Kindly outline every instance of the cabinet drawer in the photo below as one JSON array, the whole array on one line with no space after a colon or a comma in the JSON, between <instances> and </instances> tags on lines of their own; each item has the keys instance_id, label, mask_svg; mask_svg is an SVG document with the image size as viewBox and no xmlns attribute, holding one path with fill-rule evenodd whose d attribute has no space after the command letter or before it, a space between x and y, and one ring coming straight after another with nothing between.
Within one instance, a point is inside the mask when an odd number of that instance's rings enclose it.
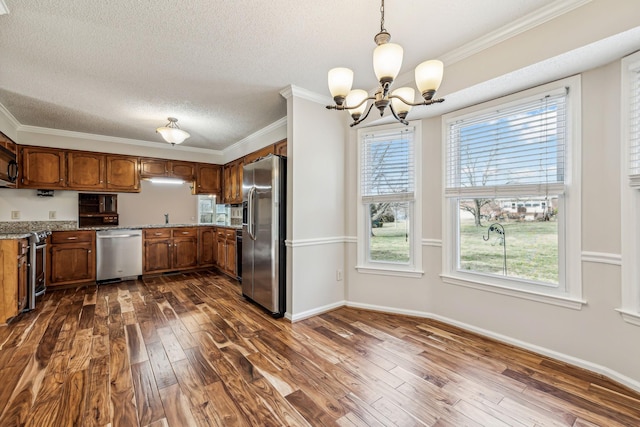
<instances>
[{"instance_id":1,"label":"cabinet drawer","mask_svg":"<svg viewBox=\"0 0 640 427\"><path fill-rule=\"evenodd\" d=\"M152 229L145 229L144 232L144 238L147 239L153 239L170 238L171 236L171 229L167 228L156 228Z\"/></svg>"},{"instance_id":2,"label":"cabinet drawer","mask_svg":"<svg viewBox=\"0 0 640 427\"><path fill-rule=\"evenodd\" d=\"M81 242L90 242L94 241L95 231L54 231L51 236L51 243L54 244L72 243Z\"/></svg>"},{"instance_id":3,"label":"cabinet drawer","mask_svg":"<svg viewBox=\"0 0 640 427\"><path fill-rule=\"evenodd\" d=\"M172 236L175 237L197 237L197 229L195 228L174 228L176 229L172 229Z\"/></svg>"},{"instance_id":4,"label":"cabinet drawer","mask_svg":"<svg viewBox=\"0 0 640 427\"><path fill-rule=\"evenodd\" d=\"M234 229L226 229L225 231L225 235L227 239L231 240L235 240L236 238L236 230Z\"/></svg>"}]
</instances>

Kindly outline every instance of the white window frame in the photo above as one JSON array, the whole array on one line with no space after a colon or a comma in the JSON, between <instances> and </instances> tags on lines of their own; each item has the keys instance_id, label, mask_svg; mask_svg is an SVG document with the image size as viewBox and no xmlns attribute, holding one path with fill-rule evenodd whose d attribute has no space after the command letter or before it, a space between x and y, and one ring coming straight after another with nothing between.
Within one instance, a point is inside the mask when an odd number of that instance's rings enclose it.
<instances>
[{"instance_id":1,"label":"white window frame","mask_svg":"<svg viewBox=\"0 0 640 427\"><path fill-rule=\"evenodd\" d=\"M640 72L640 51L621 59L621 134L622 138L621 149L621 249L622 262L621 273L621 306L617 310L625 321L631 324L640 326L640 268L638 260L640 253L640 228L638 224L640 216L640 190L637 186L637 181L633 183L631 165L631 132L630 107L632 102L631 93L631 84L636 73Z\"/></svg>"},{"instance_id":2,"label":"white window frame","mask_svg":"<svg viewBox=\"0 0 640 427\"><path fill-rule=\"evenodd\" d=\"M578 75L547 84L447 114L442 117L443 211L443 272L440 277L446 283L555 305L579 310L587 302L582 299L581 260L581 77ZM497 107L554 91L564 87L569 88L566 108L568 124L565 144L565 191L559 198L558 233L559 283L557 287L545 285L532 281L461 271L457 269L458 221L459 215L456 198L445 198L444 192L447 172L446 167L448 132L448 123L467 115L493 110Z\"/></svg>"},{"instance_id":3,"label":"white window frame","mask_svg":"<svg viewBox=\"0 0 640 427\"><path fill-rule=\"evenodd\" d=\"M415 199L411 202L410 245L410 260L408 265L388 262L372 261L368 260L369 240L369 232L368 228L369 218L369 212L364 209L365 204L362 199L361 184L362 152L364 135L367 134L386 131L390 129L400 129L408 127L400 124L384 125L358 129L357 134L358 147L357 154L357 206L356 210L357 216L357 263L356 268L358 272L370 274L416 278L422 277L424 273L422 266L422 195L422 172L421 168L422 162L422 121L411 121L408 126L414 128L414 165Z\"/></svg>"}]
</instances>

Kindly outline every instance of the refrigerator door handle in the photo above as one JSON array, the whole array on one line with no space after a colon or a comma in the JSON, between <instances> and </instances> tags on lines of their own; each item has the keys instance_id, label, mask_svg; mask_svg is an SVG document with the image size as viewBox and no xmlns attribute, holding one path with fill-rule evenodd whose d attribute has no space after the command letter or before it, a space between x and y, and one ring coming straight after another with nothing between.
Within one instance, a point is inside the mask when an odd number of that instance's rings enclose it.
<instances>
[{"instance_id":1,"label":"refrigerator door handle","mask_svg":"<svg viewBox=\"0 0 640 427\"><path fill-rule=\"evenodd\" d=\"M255 227L254 204L254 198L256 187L252 186L249 190L247 199L248 203L247 210L247 230L250 238L255 241L256 240L255 231Z\"/></svg>"}]
</instances>

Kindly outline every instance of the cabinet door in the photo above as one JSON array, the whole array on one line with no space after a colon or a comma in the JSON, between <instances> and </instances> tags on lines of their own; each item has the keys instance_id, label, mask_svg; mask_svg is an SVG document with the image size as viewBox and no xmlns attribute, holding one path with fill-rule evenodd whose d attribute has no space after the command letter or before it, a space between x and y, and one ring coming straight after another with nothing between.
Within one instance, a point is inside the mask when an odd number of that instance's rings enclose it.
<instances>
[{"instance_id":1,"label":"cabinet door","mask_svg":"<svg viewBox=\"0 0 640 427\"><path fill-rule=\"evenodd\" d=\"M195 164L190 162L186 162L172 161L171 164L171 169L170 176L183 179L186 181L193 181L195 176Z\"/></svg>"},{"instance_id":2,"label":"cabinet door","mask_svg":"<svg viewBox=\"0 0 640 427\"><path fill-rule=\"evenodd\" d=\"M173 238L173 268L179 269L193 267L197 266L197 238L191 237Z\"/></svg>"},{"instance_id":3,"label":"cabinet door","mask_svg":"<svg viewBox=\"0 0 640 427\"><path fill-rule=\"evenodd\" d=\"M223 203L230 203L232 198L232 185L231 180L232 166L233 165L229 164L224 166L223 171L223 192L224 190L223 199Z\"/></svg>"},{"instance_id":4,"label":"cabinet door","mask_svg":"<svg viewBox=\"0 0 640 427\"><path fill-rule=\"evenodd\" d=\"M19 312L25 309L27 305L28 277L28 273L27 256L23 254L18 260L18 287L17 291L18 301L17 308L18 312Z\"/></svg>"},{"instance_id":5,"label":"cabinet door","mask_svg":"<svg viewBox=\"0 0 640 427\"><path fill-rule=\"evenodd\" d=\"M216 194L219 198L223 195L221 194L222 182L222 166L210 164L197 164L196 169L196 178L194 188L194 194Z\"/></svg>"},{"instance_id":6,"label":"cabinet door","mask_svg":"<svg viewBox=\"0 0 640 427\"><path fill-rule=\"evenodd\" d=\"M249 154L244 157L244 164L248 164L274 153L274 146L273 144L253 152Z\"/></svg>"},{"instance_id":7,"label":"cabinet door","mask_svg":"<svg viewBox=\"0 0 640 427\"><path fill-rule=\"evenodd\" d=\"M142 158L140 164L140 174L142 178L151 177L163 177L167 176L169 172L168 167L168 161L159 159Z\"/></svg>"},{"instance_id":8,"label":"cabinet door","mask_svg":"<svg viewBox=\"0 0 640 427\"><path fill-rule=\"evenodd\" d=\"M50 251L51 256L50 261L51 275L49 283L51 285L62 284L95 280L96 276L95 271L95 257L93 253L93 247L92 243L81 243L68 243L56 245L52 245Z\"/></svg>"},{"instance_id":9,"label":"cabinet door","mask_svg":"<svg viewBox=\"0 0 640 427\"><path fill-rule=\"evenodd\" d=\"M21 170L20 174L21 178L19 187L24 188L51 189L66 188L65 173L65 152L61 150L55 149L35 147L25 147L21 149L21 159L19 166Z\"/></svg>"},{"instance_id":10,"label":"cabinet door","mask_svg":"<svg viewBox=\"0 0 640 427\"><path fill-rule=\"evenodd\" d=\"M211 266L215 264L216 252L216 237L214 228L199 228L199 235L198 244L199 248L198 255L198 262L199 266Z\"/></svg>"},{"instance_id":11,"label":"cabinet door","mask_svg":"<svg viewBox=\"0 0 640 427\"><path fill-rule=\"evenodd\" d=\"M86 152L67 152L67 184L69 189L88 190L100 190L105 188L105 156L96 153Z\"/></svg>"},{"instance_id":12,"label":"cabinet door","mask_svg":"<svg viewBox=\"0 0 640 427\"><path fill-rule=\"evenodd\" d=\"M135 192L139 191L138 159L136 157L116 156L107 156L106 159L107 165L106 169L107 189L125 192Z\"/></svg>"},{"instance_id":13,"label":"cabinet door","mask_svg":"<svg viewBox=\"0 0 640 427\"><path fill-rule=\"evenodd\" d=\"M236 276L237 272L236 259L236 244L235 240L231 241L232 240L227 240L226 249L227 260L226 261L226 270L231 276Z\"/></svg>"},{"instance_id":14,"label":"cabinet door","mask_svg":"<svg viewBox=\"0 0 640 427\"><path fill-rule=\"evenodd\" d=\"M226 270L226 264L227 266L226 259L227 255L226 250L226 239L224 233L218 230L216 238L216 245L217 249L216 258L217 266L222 270Z\"/></svg>"},{"instance_id":15,"label":"cabinet door","mask_svg":"<svg viewBox=\"0 0 640 427\"><path fill-rule=\"evenodd\" d=\"M239 160L236 167L236 183L235 190L234 203L242 203L242 196L243 174L243 170L244 162Z\"/></svg>"},{"instance_id":16,"label":"cabinet door","mask_svg":"<svg viewBox=\"0 0 640 427\"><path fill-rule=\"evenodd\" d=\"M144 272L147 273L171 270L172 239L156 239L154 240L145 240L144 245Z\"/></svg>"},{"instance_id":17,"label":"cabinet door","mask_svg":"<svg viewBox=\"0 0 640 427\"><path fill-rule=\"evenodd\" d=\"M284 140L277 142L274 147L274 151L276 155L285 156L286 158L287 154L287 141L285 138Z\"/></svg>"}]
</instances>

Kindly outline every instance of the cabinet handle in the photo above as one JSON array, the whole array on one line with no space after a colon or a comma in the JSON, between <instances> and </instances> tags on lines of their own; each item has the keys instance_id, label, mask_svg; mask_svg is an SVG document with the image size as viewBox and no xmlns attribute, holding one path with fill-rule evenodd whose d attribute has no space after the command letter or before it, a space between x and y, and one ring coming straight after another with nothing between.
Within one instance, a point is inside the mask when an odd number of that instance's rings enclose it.
<instances>
[{"instance_id":1,"label":"cabinet handle","mask_svg":"<svg viewBox=\"0 0 640 427\"><path fill-rule=\"evenodd\" d=\"M157 232L155 233L154 234L154 235L159 236L163 235L162 234L162 233Z\"/></svg>"},{"instance_id":2,"label":"cabinet handle","mask_svg":"<svg viewBox=\"0 0 640 427\"><path fill-rule=\"evenodd\" d=\"M79 237L74 236L72 237L67 237L67 240L75 240Z\"/></svg>"},{"instance_id":3,"label":"cabinet handle","mask_svg":"<svg viewBox=\"0 0 640 427\"><path fill-rule=\"evenodd\" d=\"M93 251L89 250L88 249L88 253L91 253Z\"/></svg>"}]
</instances>

